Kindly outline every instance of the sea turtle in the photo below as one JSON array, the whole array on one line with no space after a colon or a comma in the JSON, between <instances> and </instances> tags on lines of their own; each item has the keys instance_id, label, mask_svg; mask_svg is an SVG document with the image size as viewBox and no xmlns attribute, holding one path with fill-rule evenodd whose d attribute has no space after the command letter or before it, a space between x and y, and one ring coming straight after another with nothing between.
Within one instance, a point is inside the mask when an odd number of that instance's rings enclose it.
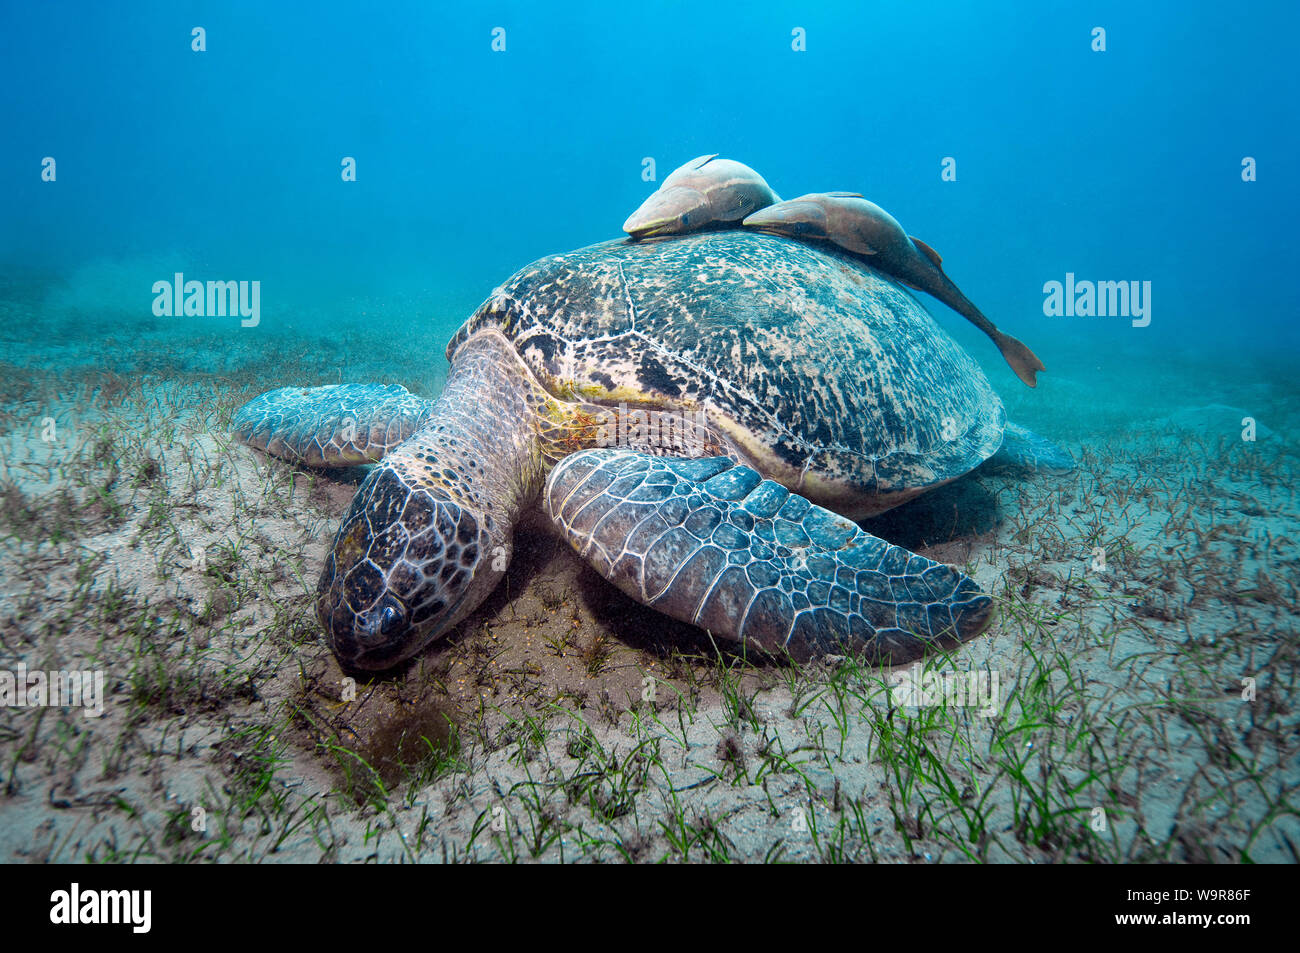
<instances>
[{"instance_id":1,"label":"sea turtle","mask_svg":"<svg viewBox=\"0 0 1300 953\"><path fill-rule=\"evenodd\" d=\"M526 508L539 507L582 558L634 599L723 639L798 659L854 651L877 663L898 663L975 636L988 624L992 601L963 573L870 535L854 523L954 479L998 453L1010 460L1069 467L1069 457L1026 431L1008 431L1002 403L974 362L897 283L846 253L756 232L720 231L636 242L616 240L534 262L495 290L450 340L450 375L437 401L423 400L398 387L357 384L269 391L238 410L232 428L248 444L289 460L329 467L375 462L342 521L318 585L317 612L339 661L352 669L385 669L410 656L469 614L499 582L511 556L513 529Z\"/></svg>"}]
</instances>

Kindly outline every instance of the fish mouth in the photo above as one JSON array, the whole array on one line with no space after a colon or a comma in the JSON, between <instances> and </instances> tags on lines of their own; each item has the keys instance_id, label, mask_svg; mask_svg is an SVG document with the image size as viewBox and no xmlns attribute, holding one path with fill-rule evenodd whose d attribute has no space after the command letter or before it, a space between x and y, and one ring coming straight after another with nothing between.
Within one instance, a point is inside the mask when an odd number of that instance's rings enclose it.
<instances>
[{"instance_id":1,"label":"fish mouth","mask_svg":"<svg viewBox=\"0 0 1300 953\"><path fill-rule=\"evenodd\" d=\"M624 223L623 230L634 238L653 237L692 230L710 221L708 198L697 190L682 186L675 186L653 193Z\"/></svg>"},{"instance_id":2,"label":"fish mouth","mask_svg":"<svg viewBox=\"0 0 1300 953\"><path fill-rule=\"evenodd\" d=\"M633 215L623 224L623 229L633 240L670 234L677 223L676 218L662 218L649 221L639 220L637 215Z\"/></svg>"},{"instance_id":3,"label":"fish mouth","mask_svg":"<svg viewBox=\"0 0 1300 953\"><path fill-rule=\"evenodd\" d=\"M741 227L765 231L793 231L800 223L792 220L788 210L772 206L757 210L743 218Z\"/></svg>"},{"instance_id":4,"label":"fish mouth","mask_svg":"<svg viewBox=\"0 0 1300 953\"><path fill-rule=\"evenodd\" d=\"M764 235L783 238L795 238L809 243L825 236L810 233L805 229L801 229L777 220L755 221L752 216L744 219L741 224L743 229L749 232Z\"/></svg>"}]
</instances>

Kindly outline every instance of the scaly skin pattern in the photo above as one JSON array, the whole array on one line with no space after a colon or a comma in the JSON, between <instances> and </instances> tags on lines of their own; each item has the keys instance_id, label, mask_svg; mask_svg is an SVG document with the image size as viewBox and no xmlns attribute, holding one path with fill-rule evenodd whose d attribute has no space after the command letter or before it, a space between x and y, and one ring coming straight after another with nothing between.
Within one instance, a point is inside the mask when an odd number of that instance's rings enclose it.
<instances>
[{"instance_id":1,"label":"scaly skin pattern","mask_svg":"<svg viewBox=\"0 0 1300 953\"><path fill-rule=\"evenodd\" d=\"M312 388L283 388L264 393L241 408L232 419L232 432L246 443L281 458L305 465L335 467L376 462L427 424L433 404L397 385L344 384Z\"/></svg>"},{"instance_id":2,"label":"scaly skin pattern","mask_svg":"<svg viewBox=\"0 0 1300 953\"><path fill-rule=\"evenodd\" d=\"M855 653L874 663L897 664L974 637L988 625L992 601L964 574L867 534L851 521L815 505L725 457L695 459L657 458L625 450L595 449L568 456L553 470L543 492L543 506L569 543L604 576L637 601L726 639L800 659L831 653Z\"/></svg>"},{"instance_id":3,"label":"scaly skin pattern","mask_svg":"<svg viewBox=\"0 0 1300 953\"><path fill-rule=\"evenodd\" d=\"M318 588L317 610L337 656L350 667L384 669L410 656L470 612L500 580L510 557L514 523L522 507L532 505L542 484L549 458L564 454L550 446L560 439L584 446L581 422L567 429L562 422L575 418L576 407L562 406L538 387L511 347L494 331L469 339L456 354L452 374L429 415L430 423L382 460L361 485L339 529Z\"/></svg>"},{"instance_id":4,"label":"scaly skin pattern","mask_svg":"<svg viewBox=\"0 0 1300 953\"><path fill-rule=\"evenodd\" d=\"M512 555L513 526L521 510L535 504L547 472L559 460L588 447L633 439L643 430L653 436L652 453L722 454L731 448L708 424L646 409L629 410L621 428L615 408L558 399L544 390L498 330L487 328L465 340L454 354L452 374L437 402L422 401L402 389L370 384L272 390L249 403L234 416L236 434L252 445L289 460L341 467L365 459L383 459L362 483L338 531L318 586L317 611L334 652L345 665L361 669L387 669L411 655L469 614L500 581ZM409 432L417 421L423 425L407 439L395 442L393 434Z\"/></svg>"}]
</instances>

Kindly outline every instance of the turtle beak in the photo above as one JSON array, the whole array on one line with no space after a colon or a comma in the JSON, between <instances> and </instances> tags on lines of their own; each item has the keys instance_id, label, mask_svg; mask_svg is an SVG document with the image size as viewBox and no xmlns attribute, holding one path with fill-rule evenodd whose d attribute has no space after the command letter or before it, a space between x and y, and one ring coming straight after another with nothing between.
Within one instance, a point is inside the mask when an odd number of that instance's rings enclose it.
<instances>
[{"instance_id":1,"label":"turtle beak","mask_svg":"<svg viewBox=\"0 0 1300 953\"><path fill-rule=\"evenodd\" d=\"M707 197L697 190L683 187L674 187L653 193L623 225L623 230L635 239L685 232L707 223L702 213L707 206Z\"/></svg>"},{"instance_id":2,"label":"turtle beak","mask_svg":"<svg viewBox=\"0 0 1300 953\"><path fill-rule=\"evenodd\" d=\"M329 630L331 647L342 664L358 670L384 670L405 658L406 650L401 634L409 621L409 611L403 603L390 594L373 608L350 614L346 625L333 625ZM331 626L335 613L331 612L327 600L323 599L318 605L318 614L326 626Z\"/></svg>"}]
</instances>

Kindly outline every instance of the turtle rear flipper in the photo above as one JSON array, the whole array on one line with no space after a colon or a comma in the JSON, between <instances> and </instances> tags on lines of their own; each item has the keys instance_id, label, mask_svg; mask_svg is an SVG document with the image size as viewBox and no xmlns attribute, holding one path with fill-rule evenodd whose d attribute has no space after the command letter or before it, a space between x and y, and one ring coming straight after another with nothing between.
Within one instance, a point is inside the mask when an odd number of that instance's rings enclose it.
<instances>
[{"instance_id":1,"label":"turtle rear flipper","mask_svg":"<svg viewBox=\"0 0 1300 953\"><path fill-rule=\"evenodd\" d=\"M1002 446L979 468L984 471L1017 474L1034 474L1065 475L1077 468L1070 454L1052 442L1028 429L1008 421L1005 426Z\"/></svg>"},{"instance_id":2,"label":"turtle rear flipper","mask_svg":"<svg viewBox=\"0 0 1300 953\"><path fill-rule=\"evenodd\" d=\"M262 394L239 409L232 419L232 432L245 443L291 462L324 467L344 467L375 462L420 429L428 420L432 403L416 396L398 385L345 384L308 388L282 388Z\"/></svg>"},{"instance_id":3,"label":"turtle rear flipper","mask_svg":"<svg viewBox=\"0 0 1300 953\"><path fill-rule=\"evenodd\" d=\"M992 600L962 573L874 537L849 520L824 509L724 457L693 459L654 456L616 448L581 451L562 460L551 474L543 491L543 505L568 542L600 573L637 601L719 636L773 653L787 652L796 659L851 652L878 664L897 664L974 637L988 625Z\"/></svg>"}]
</instances>

